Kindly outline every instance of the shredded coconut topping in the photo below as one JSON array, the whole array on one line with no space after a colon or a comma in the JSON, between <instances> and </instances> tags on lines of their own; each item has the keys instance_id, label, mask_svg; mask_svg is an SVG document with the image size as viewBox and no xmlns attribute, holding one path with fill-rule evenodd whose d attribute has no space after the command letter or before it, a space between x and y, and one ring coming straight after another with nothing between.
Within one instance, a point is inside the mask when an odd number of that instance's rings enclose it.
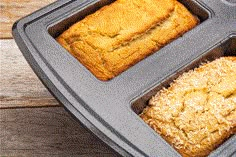
<instances>
[{"instance_id":1,"label":"shredded coconut topping","mask_svg":"<svg viewBox=\"0 0 236 157\"><path fill-rule=\"evenodd\" d=\"M236 133L236 57L223 57L211 62L200 66L200 67L183 74L172 83L168 89L165 88L160 91L154 96L153 96L148 105L140 116L146 122L157 132L159 133L184 156L206 156L216 147L231 135Z\"/></svg>"}]
</instances>

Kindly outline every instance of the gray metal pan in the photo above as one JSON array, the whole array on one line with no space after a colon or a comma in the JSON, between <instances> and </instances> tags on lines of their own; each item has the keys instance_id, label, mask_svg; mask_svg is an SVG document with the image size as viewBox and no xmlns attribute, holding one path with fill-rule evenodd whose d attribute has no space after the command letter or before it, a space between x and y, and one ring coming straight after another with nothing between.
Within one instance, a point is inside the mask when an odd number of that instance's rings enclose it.
<instances>
[{"instance_id":1,"label":"gray metal pan","mask_svg":"<svg viewBox=\"0 0 236 157\"><path fill-rule=\"evenodd\" d=\"M111 0L66 0L62 1L58 1L16 22L13 27L13 35L20 49L32 68L44 84L63 105L79 120L96 135L123 156L159 156L161 157L180 156L169 144L150 128L147 124L142 121L137 114L146 104L146 102L158 89L167 84L181 73L197 66L206 59L211 60L220 56L227 55L236 55L236 7L234 1L218 0L213 1L203 0L182 0L181 2L193 13L198 16L201 21L199 25L179 38L175 40L154 54L148 57L113 79L106 82L101 81L96 78L79 62L56 42L55 37L75 22L94 12L103 6L112 2ZM211 156L235 156L236 148L236 136L233 136L218 148L209 155Z\"/></svg>"}]
</instances>

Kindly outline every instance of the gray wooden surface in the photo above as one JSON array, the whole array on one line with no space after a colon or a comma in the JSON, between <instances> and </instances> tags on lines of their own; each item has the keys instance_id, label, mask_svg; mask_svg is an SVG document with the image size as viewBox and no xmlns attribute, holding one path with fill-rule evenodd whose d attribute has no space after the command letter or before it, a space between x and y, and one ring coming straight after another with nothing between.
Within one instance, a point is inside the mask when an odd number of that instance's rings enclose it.
<instances>
[{"instance_id":1,"label":"gray wooden surface","mask_svg":"<svg viewBox=\"0 0 236 157\"><path fill-rule=\"evenodd\" d=\"M27 15L40 8L46 5L55 1L57 0L0 0L0 38L12 38L11 29L14 22L22 17Z\"/></svg>"},{"instance_id":2,"label":"gray wooden surface","mask_svg":"<svg viewBox=\"0 0 236 157\"><path fill-rule=\"evenodd\" d=\"M109 157L116 156L113 150L112 150L94 136L83 127L70 115L61 107L46 107L42 108L31 108L9 109L0 109L0 156L45 156L65 156L96 157Z\"/></svg>"},{"instance_id":3,"label":"gray wooden surface","mask_svg":"<svg viewBox=\"0 0 236 157\"><path fill-rule=\"evenodd\" d=\"M29 66L12 38L11 29L13 22L22 17L30 13L55 0L43 0L39 1L35 0L0 0L0 157L11 156L17 157L24 156L28 157L41 156L45 157L58 156L101 157L111 157L118 156L115 152L100 140L93 135L87 130L65 110L60 103L56 101L38 79Z\"/></svg>"},{"instance_id":4,"label":"gray wooden surface","mask_svg":"<svg viewBox=\"0 0 236 157\"><path fill-rule=\"evenodd\" d=\"M1 68L0 75L1 73L0 82L0 108L28 107L51 106L60 106L58 102L54 99L48 91L40 81L29 66L13 39L2 39L0 42L0 60Z\"/></svg>"}]
</instances>

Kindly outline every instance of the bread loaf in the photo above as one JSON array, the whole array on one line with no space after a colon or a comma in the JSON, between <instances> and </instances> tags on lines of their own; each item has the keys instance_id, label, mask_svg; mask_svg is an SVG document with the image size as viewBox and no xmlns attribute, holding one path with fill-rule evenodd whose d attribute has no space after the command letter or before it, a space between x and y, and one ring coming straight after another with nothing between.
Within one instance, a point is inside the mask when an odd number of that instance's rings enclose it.
<instances>
[{"instance_id":1,"label":"bread loaf","mask_svg":"<svg viewBox=\"0 0 236 157\"><path fill-rule=\"evenodd\" d=\"M224 141L231 135L236 133L236 57L223 57L221 58L201 66L200 67L185 73L174 81L168 89L164 88L151 98L148 105L140 115L140 117L176 149L179 153L185 157L199 157L207 155Z\"/></svg>"},{"instance_id":2,"label":"bread loaf","mask_svg":"<svg viewBox=\"0 0 236 157\"><path fill-rule=\"evenodd\" d=\"M93 73L95 76L101 80L108 80L116 76L131 66L159 49L171 41L197 25L198 19L189 12L182 4L175 0L116 0L115 2L103 7L94 13L86 17L82 20L76 23L58 37L57 41Z\"/></svg>"}]
</instances>

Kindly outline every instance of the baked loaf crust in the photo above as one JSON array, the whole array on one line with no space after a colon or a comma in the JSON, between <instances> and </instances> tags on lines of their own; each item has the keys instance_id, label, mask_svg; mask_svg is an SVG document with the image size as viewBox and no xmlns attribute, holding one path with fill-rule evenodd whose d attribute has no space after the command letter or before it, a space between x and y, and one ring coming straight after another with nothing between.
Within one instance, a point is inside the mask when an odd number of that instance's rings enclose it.
<instances>
[{"instance_id":1,"label":"baked loaf crust","mask_svg":"<svg viewBox=\"0 0 236 157\"><path fill-rule=\"evenodd\" d=\"M168 89L165 88L158 92L149 102L149 104L140 115L143 120L148 124L157 132L183 156L190 157L199 157L207 155L231 135L236 133L236 57L223 57L214 61L201 66L200 67L185 73L173 82Z\"/></svg>"},{"instance_id":2,"label":"baked loaf crust","mask_svg":"<svg viewBox=\"0 0 236 157\"><path fill-rule=\"evenodd\" d=\"M175 0L116 0L115 2L103 7L94 13L86 17L72 26L58 37L57 41L93 73L98 78L101 80L109 80L144 58L173 40L192 28L198 23L198 19L189 12L182 4Z\"/></svg>"}]
</instances>

